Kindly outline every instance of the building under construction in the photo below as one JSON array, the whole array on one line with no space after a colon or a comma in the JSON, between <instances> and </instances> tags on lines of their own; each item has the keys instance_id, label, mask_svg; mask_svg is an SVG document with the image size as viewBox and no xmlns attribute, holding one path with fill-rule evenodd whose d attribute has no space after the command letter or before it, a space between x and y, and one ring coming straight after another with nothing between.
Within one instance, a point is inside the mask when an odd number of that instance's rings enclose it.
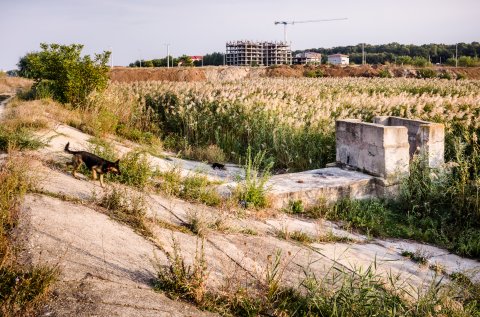
<instances>
[{"instance_id":1,"label":"building under construction","mask_svg":"<svg viewBox=\"0 0 480 317\"><path fill-rule=\"evenodd\" d=\"M289 45L285 42L266 42L244 41L236 41L232 42L227 42L225 60L226 64L232 66L266 66L283 64L292 65L292 53Z\"/></svg>"}]
</instances>

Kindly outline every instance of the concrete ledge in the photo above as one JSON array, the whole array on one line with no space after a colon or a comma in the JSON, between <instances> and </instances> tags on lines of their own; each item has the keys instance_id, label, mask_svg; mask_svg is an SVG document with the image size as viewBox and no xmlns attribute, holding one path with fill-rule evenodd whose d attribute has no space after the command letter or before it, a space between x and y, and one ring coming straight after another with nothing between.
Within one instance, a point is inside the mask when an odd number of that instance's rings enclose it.
<instances>
[{"instance_id":1,"label":"concrete ledge","mask_svg":"<svg viewBox=\"0 0 480 317\"><path fill-rule=\"evenodd\" d=\"M333 203L342 198L363 199L377 197L375 177L355 171L350 171L334 167L308 171L297 173L286 174L273 176L267 184L273 208L283 208L287 207L290 201L302 200L304 207L311 207L316 205L320 202Z\"/></svg>"}]
</instances>

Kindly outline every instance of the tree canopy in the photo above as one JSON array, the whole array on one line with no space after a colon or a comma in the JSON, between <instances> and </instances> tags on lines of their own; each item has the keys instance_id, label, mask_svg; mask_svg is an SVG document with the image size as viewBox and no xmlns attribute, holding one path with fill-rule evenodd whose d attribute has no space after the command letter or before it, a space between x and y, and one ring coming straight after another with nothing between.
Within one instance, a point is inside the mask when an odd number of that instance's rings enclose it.
<instances>
[{"instance_id":1,"label":"tree canopy","mask_svg":"<svg viewBox=\"0 0 480 317\"><path fill-rule=\"evenodd\" d=\"M88 55L81 56L83 45L79 44L64 45L40 43L41 51L28 53L22 57L17 65L19 69L19 75L25 77L35 79L34 89L41 87L48 89L52 95L53 98L63 103L70 103L75 106L81 105L92 91L105 89L108 83L108 73L109 69L107 65L111 52L105 51L100 54L96 54L93 58Z\"/></svg>"},{"instance_id":2,"label":"tree canopy","mask_svg":"<svg viewBox=\"0 0 480 317\"><path fill-rule=\"evenodd\" d=\"M367 63L372 64L399 63L399 58L403 58L404 64L406 64L405 61L413 61L414 57L423 58L432 63L446 63L448 59L454 57L456 52L456 44L425 44L421 45L405 44L395 43L375 45L365 44L364 47ZM350 61L356 64L361 64L362 60L362 44L348 46L341 46L330 48L315 48L295 51L293 54L306 51L322 53L325 63L328 55L338 53L349 55ZM480 54L480 42L473 42L471 43L458 43L457 47L458 51L458 57L464 56L474 58ZM418 60L421 64L423 61ZM410 60L405 57L410 57Z\"/></svg>"}]
</instances>

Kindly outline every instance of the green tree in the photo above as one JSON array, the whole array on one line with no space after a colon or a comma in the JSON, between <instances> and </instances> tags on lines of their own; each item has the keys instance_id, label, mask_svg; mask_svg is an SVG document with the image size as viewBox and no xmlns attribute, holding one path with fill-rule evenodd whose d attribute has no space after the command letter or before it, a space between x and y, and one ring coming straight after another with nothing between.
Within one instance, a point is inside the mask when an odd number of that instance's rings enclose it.
<instances>
[{"instance_id":1,"label":"green tree","mask_svg":"<svg viewBox=\"0 0 480 317\"><path fill-rule=\"evenodd\" d=\"M108 74L109 70L107 63L111 53L106 51L100 54L96 54L93 58L88 55L80 56L84 45L76 44L68 45L50 44L40 43L41 51L29 53L22 57L17 65L19 69L20 76L35 79L34 89L40 85L47 85L51 91L53 97L57 100L63 103L70 103L75 106L78 106L85 103L87 97L92 91L105 89L108 83Z\"/></svg>"},{"instance_id":2,"label":"green tree","mask_svg":"<svg viewBox=\"0 0 480 317\"><path fill-rule=\"evenodd\" d=\"M185 66L187 67L194 66L193 61L191 57L186 55L182 55L182 56L178 58L178 65L181 66Z\"/></svg>"}]
</instances>

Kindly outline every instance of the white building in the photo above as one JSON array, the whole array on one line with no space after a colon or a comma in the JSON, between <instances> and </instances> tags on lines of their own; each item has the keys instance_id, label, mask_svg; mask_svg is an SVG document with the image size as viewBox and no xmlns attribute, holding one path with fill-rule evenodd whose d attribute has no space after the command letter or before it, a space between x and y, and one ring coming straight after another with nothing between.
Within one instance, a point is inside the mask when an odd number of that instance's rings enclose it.
<instances>
[{"instance_id":1,"label":"white building","mask_svg":"<svg viewBox=\"0 0 480 317\"><path fill-rule=\"evenodd\" d=\"M295 55L294 60L294 64L321 64L321 55L320 53L312 52L303 52Z\"/></svg>"},{"instance_id":2,"label":"white building","mask_svg":"<svg viewBox=\"0 0 480 317\"><path fill-rule=\"evenodd\" d=\"M349 59L348 55L338 54L328 55L328 63L332 64L333 65L348 65L349 63Z\"/></svg>"}]
</instances>

